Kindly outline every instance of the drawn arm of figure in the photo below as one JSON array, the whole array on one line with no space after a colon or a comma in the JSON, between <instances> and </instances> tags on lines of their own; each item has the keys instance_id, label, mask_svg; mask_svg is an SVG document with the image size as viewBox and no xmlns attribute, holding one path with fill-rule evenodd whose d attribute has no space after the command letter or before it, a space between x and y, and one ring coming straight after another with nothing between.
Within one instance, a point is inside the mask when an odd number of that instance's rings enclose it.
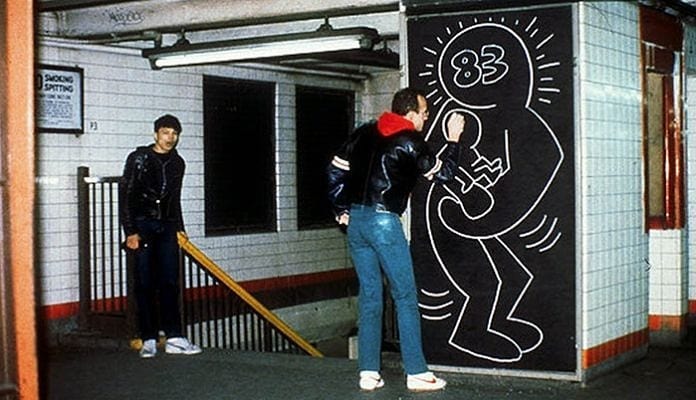
<instances>
[{"instance_id":1,"label":"drawn arm of figure","mask_svg":"<svg viewBox=\"0 0 696 400\"><path fill-rule=\"evenodd\" d=\"M460 205L451 198L441 204L440 214L450 229L461 234L479 237L501 234L516 226L533 211L551 185L563 160L563 152L555 135L544 122L533 113L526 110L511 117L521 126L509 126L490 115L481 117L485 122L485 129L481 131L480 140L470 148L471 152L463 157L460 164L478 189L479 195L483 189L488 192L485 208L479 204L479 218L471 220L473 213L464 207L465 201L463 197L458 197ZM450 194L462 193L461 189Z\"/></svg>"},{"instance_id":2,"label":"drawn arm of figure","mask_svg":"<svg viewBox=\"0 0 696 400\"><path fill-rule=\"evenodd\" d=\"M483 159L476 150L476 146L481 136L481 123L477 116L471 111L460 108L453 108L447 109L446 104L442 112L438 114L438 119L433 126L441 129L441 133L430 131L432 143L437 143L444 137L449 129L448 125L452 115L466 115L467 122L460 144L460 150L459 165L455 174L454 180L445 184L440 188L435 188L433 193L438 198L445 198L456 203L466 218L474 220L484 217L492 208L494 199L489 189L492 184L500 178L500 168L495 164Z\"/></svg>"},{"instance_id":3,"label":"drawn arm of figure","mask_svg":"<svg viewBox=\"0 0 696 400\"><path fill-rule=\"evenodd\" d=\"M443 185L442 191L443 201L449 201L453 202L460 208L462 213L467 219L476 220L485 216L492 208L494 201L493 196L488 189L477 182L466 170L459 168L456 176L453 182Z\"/></svg>"}]
</instances>

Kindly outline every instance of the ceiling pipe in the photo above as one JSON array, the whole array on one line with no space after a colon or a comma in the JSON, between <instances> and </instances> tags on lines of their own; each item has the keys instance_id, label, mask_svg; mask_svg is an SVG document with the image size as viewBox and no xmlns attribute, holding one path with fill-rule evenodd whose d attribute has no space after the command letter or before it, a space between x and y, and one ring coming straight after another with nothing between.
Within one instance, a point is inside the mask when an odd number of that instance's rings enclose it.
<instances>
[{"instance_id":1,"label":"ceiling pipe","mask_svg":"<svg viewBox=\"0 0 696 400\"><path fill-rule=\"evenodd\" d=\"M296 0L292 2L281 0L237 0L233 2L226 0L140 0L138 1L118 1L93 7L56 11L58 34L63 37L85 39L107 39L131 35L146 31L157 31L163 34L177 33L183 28L189 32L308 20L374 14L386 12L399 12L399 0L334 0L327 2L312 0Z\"/></svg>"},{"instance_id":2,"label":"ceiling pipe","mask_svg":"<svg viewBox=\"0 0 696 400\"><path fill-rule=\"evenodd\" d=\"M51 12L64 11L85 8L100 6L111 5L136 1L137 0L49 0L51 1L46 0L42 1L37 1L37 7L39 12Z\"/></svg>"}]
</instances>

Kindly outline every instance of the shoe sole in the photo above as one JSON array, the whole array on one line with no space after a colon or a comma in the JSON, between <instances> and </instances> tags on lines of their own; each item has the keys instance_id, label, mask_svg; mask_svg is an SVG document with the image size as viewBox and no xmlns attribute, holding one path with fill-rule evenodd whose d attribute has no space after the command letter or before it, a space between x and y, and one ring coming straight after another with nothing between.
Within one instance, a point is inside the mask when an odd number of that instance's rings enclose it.
<instances>
[{"instance_id":1,"label":"shoe sole","mask_svg":"<svg viewBox=\"0 0 696 400\"><path fill-rule=\"evenodd\" d=\"M385 384L383 379L379 378L381 379L375 380L377 379L373 380L377 382L374 387L369 388L361 386L360 387L361 391L370 392L374 391L377 389L384 387Z\"/></svg>"},{"instance_id":2,"label":"shoe sole","mask_svg":"<svg viewBox=\"0 0 696 400\"><path fill-rule=\"evenodd\" d=\"M384 383L380 384L379 384L372 388L370 388L360 387L360 390L366 392L371 392L381 388L384 387Z\"/></svg>"},{"instance_id":3,"label":"shoe sole","mask_svg":"<svg viewBox=\"0 0 696 400\"><path fill-rule=\"evenodd\" d=\"M187 351L176 348L173 350L165 349L165 353L170 354L190 355L200 354L203 350Z\"/></svg>"},{"instance_id":4,"label":"shoe sole","mask_svg":"<svg viewBox=\"0 0 696 400\"><path fill-rule=\"evenodd\" d=\"M407 389L412 392L426 392L437 391L445 389L446 385L446 383L445 382L442 386L424 387L416 387L412 388L407 385ZM436 386L436 382L425 382Z\"/></svg>"},{"instance_id":5,"label":"shoe sole","mask_svg":"<svg viewBox=\"0 0 696 400\"><path fill-rule=\"evenodd\" d=\"M445 386L441 386L443 387L435 388L430 388L426 389L420 388L415 389L409 388L407 389L411 392L417 393L424 392L431 392L443 390L445 389Z\"/></svg>"},{"instance_id":6,"label":"shoe sole","mask_svg":"<svg viewBox=\"0 0 696 400\"><path fill-rule=\"evenodd\" d=\"M164 351L168 354L181 355L194 355L202 353L202 351L189 352L181 351L173 351L175 352L169 351Z\"/></svg>"}]
</instances>

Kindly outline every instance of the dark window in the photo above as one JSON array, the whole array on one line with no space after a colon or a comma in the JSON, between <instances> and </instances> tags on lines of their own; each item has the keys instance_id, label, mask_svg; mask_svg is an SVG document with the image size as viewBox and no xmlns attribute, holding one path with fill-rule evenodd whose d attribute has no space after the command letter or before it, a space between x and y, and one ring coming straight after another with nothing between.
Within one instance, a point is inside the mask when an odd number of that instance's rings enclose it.
<instances>
[{"instance_id":1,"label":"dark window","mask_svg":"<svg viewBox=\"0 0 696 400\"><path fill-rule=\"evenodd\" d=\"M205 220L206 235L216 235L276 231L275 203L274 110L275 87L273 83L258 82L205 76L203 84L204 94Z\"/></svg>"},{"instance_id":2,"label":"dark window","mask_svg":"<svg viewBox=\"0 0 696 400\"><path fill-rule=\"evenodd\" d=\"M325 171L333 153L348 136L354 127L354 93L349 91L333 90L308 87L296 87L297 166L298 229L320 228L334 225L334 218L327 198L326 179Z\"/></svg>"}]
</instances>

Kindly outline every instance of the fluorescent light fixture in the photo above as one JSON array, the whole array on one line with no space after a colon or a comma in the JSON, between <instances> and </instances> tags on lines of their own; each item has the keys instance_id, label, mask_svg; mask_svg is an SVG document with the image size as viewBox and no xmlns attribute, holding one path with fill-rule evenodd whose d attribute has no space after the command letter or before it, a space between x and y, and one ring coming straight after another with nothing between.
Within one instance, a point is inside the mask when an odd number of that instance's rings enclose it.
<instances>
[{"instance_id":1,"label":"fluorescent light fixture","mask_svg":"<svg viewBox=\"0 0 696 400\"><path fill-rule=\"evenodd\" d=\"M158 47L142 51L142 56L148 58L153 69L158 69L178 66L258 60L298 56L305 56L313 54L337 52L350 50L371 49L380 39L378 32L371 28L360 27L341 29L321 29L311 32L280 35L212 42L204 43L190 44L184 39L169 47Z\"/></svg>"}]
</instances>

